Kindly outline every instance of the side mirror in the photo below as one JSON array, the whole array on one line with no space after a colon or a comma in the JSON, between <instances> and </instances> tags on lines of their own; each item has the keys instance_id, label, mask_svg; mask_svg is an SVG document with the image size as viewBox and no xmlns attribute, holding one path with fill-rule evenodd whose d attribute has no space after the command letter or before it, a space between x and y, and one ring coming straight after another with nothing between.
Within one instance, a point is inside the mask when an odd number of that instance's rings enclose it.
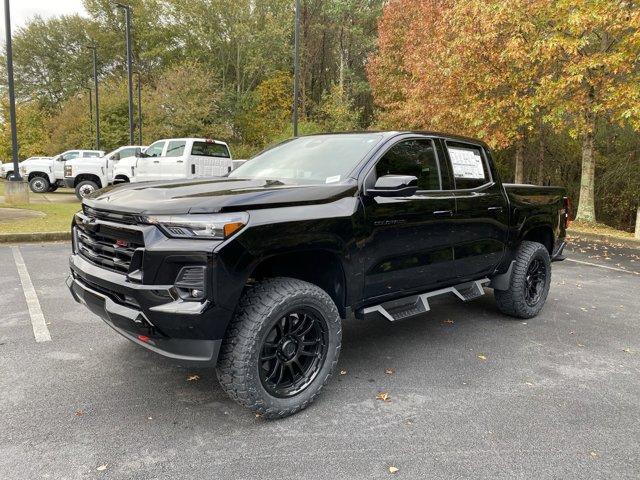
<instances>
[{"instance_id":1,"label":"side mirror","mask_svg":"<svg viewBox=\"0 0 640 480\"><path fill-rule=\"evenodd\" d=\"M121 159L120 152L116 152L116 153L112 155L111 159L115 161L119 161Z\"/></svg>"},{"instance_id":2,"label":"side mirror","mask_svg":"<svg viewBox=\"0 0 640 480\"><path fill-rule=\"evenodd\" d=\"M140 158L144 158L147 156L139 149L138 148L135 152L135 157Z\"/></svg>"},{"instance_id":3,"label":"side mirror","mask_svg":"<svg viewBox=\"0 0 640 480\"><path fill-rule=\"evenodd\" d=\"M418 189L417 183L418 181L417 177L409 175L385 175L378 178L374 187L367 190L367 194L373 196L391 197L404 196L412 196Z\"/></svg>"}]
</instances>

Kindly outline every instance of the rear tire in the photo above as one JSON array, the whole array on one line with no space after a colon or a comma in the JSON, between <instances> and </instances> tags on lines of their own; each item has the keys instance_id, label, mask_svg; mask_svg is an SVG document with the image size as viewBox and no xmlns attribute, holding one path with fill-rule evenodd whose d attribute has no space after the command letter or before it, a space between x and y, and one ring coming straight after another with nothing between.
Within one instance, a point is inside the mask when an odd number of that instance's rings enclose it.
<instances>
[{"instance_id":1,"label":"rear tire","mask_svg":"<svg viewBox=\"0 0 640 480\"><path fill-rule=\"evenodd\" d=\"M329 379L337 363L341 346L341 320L335 304L325 291L314 285L300 280L288 278L276 278L263 281L247 289L240 301L235 317L230 324L222 344L217 366L217 376L222 387L233 400L268 419L287 417L305 408L313 402Z\"/></svg>"},{"instance_id":2,"label":"rear tire","mask_svg":"<svg viewBox=\"0 0 640 480\"><path fill-rule=\"evenodd\" d=\"M47 193L51 187L49 180L45 177L39 176L35 176L29 181L29 185L32 192L37 193Z\"/></svg>"},{"instance_id":3,"label":"rear tire","mask_svg":"<svg viewBox=\"0 0 640 480\"><path fill-rule=\"evenodd\" d=\"M524 240L518 248L508 290L494 290L494 294L499 310L503 313L514 317L526 319L534 317L540 312L544 305L549 291L551 279L551 265L549 253L543 244Z\"/></svg>"},{"instance_id":4,"label":"rear tire","mask_svg":"<svg viewBox=\"0 0 640 480\"><path fill-rule=\"evenodd\" d=\"M76 186L75 191L77 198L82 201L82 200L90 195L99 189L99 186L95 182L86 180L81 182Z\"/></svg>"}]
</instances>

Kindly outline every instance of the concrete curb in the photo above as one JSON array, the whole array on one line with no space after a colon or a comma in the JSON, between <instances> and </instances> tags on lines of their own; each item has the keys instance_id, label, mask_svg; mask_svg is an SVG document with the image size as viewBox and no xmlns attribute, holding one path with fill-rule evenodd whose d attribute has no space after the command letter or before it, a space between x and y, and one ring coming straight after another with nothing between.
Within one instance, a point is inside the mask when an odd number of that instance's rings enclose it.
<instances>
[{"instance_id":1,"label":"concrete curb","mask_svg":"<svg viewBox=\"0 0 640 480\"><path fill-rule=\"evenodd\" d=\"M25 243L42 242L65 241L71 241L71 231L64 231L62 232L54 232L32 233L20 233L0 234L0 243Z\"/></svg>"},{"instance_id":2,"label":"concrete curb","mask_svg":"<svg viewBox=\"0 0 640 480\"><path fill-rule=\"evenodd\" d=\"M622 245L628 248L640 249L640 241L632 238L620 237L599 234L589 233L568 229L567 234L568 236L590 241Z\"/></svg>"}]
</instances>

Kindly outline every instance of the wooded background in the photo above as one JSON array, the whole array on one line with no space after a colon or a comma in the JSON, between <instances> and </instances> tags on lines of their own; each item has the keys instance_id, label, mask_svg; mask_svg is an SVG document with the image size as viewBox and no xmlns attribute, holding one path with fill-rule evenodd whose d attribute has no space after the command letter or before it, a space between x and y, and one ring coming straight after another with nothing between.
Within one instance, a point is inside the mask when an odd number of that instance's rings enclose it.
<instances>
[{"instance_id":1,"label":"wooded background","mask_svg":"<svg viewBox=\"0 0 640 480\"><path fill-rule=\"evenodd\" d=\"M495 149L498 164L505 181L565 185L569 190L581 220L602 222L630 231L634 229L640 198L640 8L637 1L593 0L302 0L301 31L301 133L371 129L428 129L479 137ZM244 158L277 141L291 136L293 0L132 0L134 66L141 79L144 143L171 136L207 136L230 141L235 158ZM87 17L65 16L47 19L35 18L14 33L14 64L17 93L20 156L50 155L72 148L93 148L95 135L89 107L92 84L92 54L86 45L97 44L100 78L100 116L102 148L107 150L128 143L127 98L123 15L109 0L84 0ZM11 158L6 98L0 112L0 159Z\"/></svg>"}]
</instances>

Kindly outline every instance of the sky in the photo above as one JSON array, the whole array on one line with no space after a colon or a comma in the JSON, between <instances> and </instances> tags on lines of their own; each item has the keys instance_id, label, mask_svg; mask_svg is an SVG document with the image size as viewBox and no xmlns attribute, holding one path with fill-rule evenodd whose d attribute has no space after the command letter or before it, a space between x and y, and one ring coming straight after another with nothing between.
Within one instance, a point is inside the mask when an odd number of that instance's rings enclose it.
<instances>
[{"instance_id":1,"label":"sky","mask_svg":"<svg viewBox=\"0 0 640 480\"><path fill-rule=\"evenodd\" d=\"M12 31L14 31L25 24L27 20L38 14L43 17L48 17L58 15L78 13L83 15L84 11L82 0L10 0ZM4 44L5 30L5 21L4 8L2 4L0 7L0 16L1 18L0 29L2 37L1 43Z\"/></svg>"}]
</instances>

